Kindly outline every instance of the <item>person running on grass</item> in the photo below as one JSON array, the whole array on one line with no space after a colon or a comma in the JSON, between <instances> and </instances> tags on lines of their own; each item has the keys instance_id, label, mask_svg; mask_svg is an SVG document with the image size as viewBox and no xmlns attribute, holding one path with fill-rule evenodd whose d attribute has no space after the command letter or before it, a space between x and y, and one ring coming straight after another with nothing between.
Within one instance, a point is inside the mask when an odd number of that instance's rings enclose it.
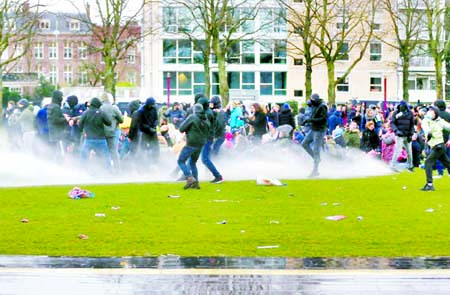
<instances>
[{"instance_id":1,"label":"person running on grass","mask_svg":"<svg viewBox=\"0 0 450 295\"><path fill-rule=\"evenodd\" d=\"M431 150L425 162L426 179L427 183L425 185L421 190L424 191L434 191L432 172L434 166L438 160L446 167L449 168L450 166L450 160L446 153L446 147L444 142L443 133L444 130L450 131L450 123L447 122L439 117L439 111L435 106L431 106L428 111L426 116L422 122L422 128L425 134L426 139L429 146L430 146Z\"/></svg>"}]
</instances>

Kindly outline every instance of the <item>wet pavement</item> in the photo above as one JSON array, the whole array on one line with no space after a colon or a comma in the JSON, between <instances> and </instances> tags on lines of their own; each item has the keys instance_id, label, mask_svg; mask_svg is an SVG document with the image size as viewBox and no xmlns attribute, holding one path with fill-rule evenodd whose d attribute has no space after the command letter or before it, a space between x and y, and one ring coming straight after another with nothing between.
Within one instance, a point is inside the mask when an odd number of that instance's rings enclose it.
<instances>
[{"instance_id":1,"label":"wet pavement","mask_svg":"<svg viewBox=\"0 0 450 295\"><path fill-rule=\"evenodd\" d=\"M0 294L163 294L315 294L362 294L366 295L377 294L429 294L437 295L450 293L450 257L396 258L286 258L275 257L253 258L225 257L181 257L168 255L159 257L134 257L100 258L29 256L0 256Z\"/></svg>"}]
</instances>

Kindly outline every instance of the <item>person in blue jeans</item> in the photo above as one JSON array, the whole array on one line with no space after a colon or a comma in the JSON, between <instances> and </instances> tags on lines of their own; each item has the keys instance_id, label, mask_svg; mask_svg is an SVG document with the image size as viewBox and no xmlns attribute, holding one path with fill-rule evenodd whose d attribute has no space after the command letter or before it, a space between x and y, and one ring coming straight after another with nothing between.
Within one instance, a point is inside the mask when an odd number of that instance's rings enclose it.
<instances>
[{"instance_id":1,"label":"person in blue jeans","mask_svg":"<svg viewBox=\"0 0 450 295\"><path fill-rule=\"evenodd\" d=\"M85 139L81 148L80 155L81 164L86 164L89 158L90 152L94 151L99 158L103 158L104 166L107 170L111 168L111 157L106 139L104 127L107 126L111 126L112 122L108 115L99 109L102 105L101 100L95 97L91 101L88 109L81 117L78 124Z\"/></svg>"},{"instance_id":2,"label":"person in blue jeans","mask_svg":"<svg viewBox=\"0 0 450 295\"><path fill-rule=\"evenodd\" d=\"M198 103L202 104L203 108L206 110L205 113L211 124L210 134L207 141L202 150L201 154L201 158L202 162L208 169L212 173L214 178L211 182L217 184L223 182L223 177L217 169L211 160L211 152L216 155L217 155L221 145L223 144L225 135L225 123L224 114L221 110L221 104L219 96L213 96L209 102L204 98L199 99Z\"/></svg>"},{"instance_id":3,"label":"person in blue jeans","mask_svg":"<svg viewBox=\"0 0 450 295\"><path fill-rule=\"evenodd\" d=\"M184 189L194 188L195 189L200 189L198 178L198 170L196 165L202 149L208 139L211 126L211 124L207 117L202 105L198 103L196 103L193 108L193 114L189 115L182 123L179 130L186 134L186 144L181 151L177 163L186 178L186 182ZM189 165L187 163L189 159Z\"/></svg>"},{"instance_id":4,"label":"person in blue jeans","mask_svg":"<svg viewBox=\"0 0 450 295\"><path fill-rule=\"evenodd\" d=\"M304 125L305 124L311 123L311 128L306 134L303 140L301 145L305 150L313 159L314 163L313 170L309 176L310 177L315 177L319 175L318 169L320 161L320 150L323 146L327 123L327 106L323 102L323 100L315 93L310 96L311 114L309 118L304 121ZM313 148L310 147L312 143Z\"/></svg>"}]
</instances>

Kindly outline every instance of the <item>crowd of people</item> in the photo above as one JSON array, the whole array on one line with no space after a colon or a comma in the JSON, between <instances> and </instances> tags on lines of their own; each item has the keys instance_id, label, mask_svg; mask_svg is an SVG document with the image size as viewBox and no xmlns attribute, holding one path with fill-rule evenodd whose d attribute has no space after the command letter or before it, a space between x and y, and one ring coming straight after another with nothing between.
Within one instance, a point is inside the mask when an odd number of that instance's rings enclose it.
<instances>
[{"instance_id":1,"label":"crowd of people","mask_svg":"<svg viewBox=\"0 0 450 295\"><path fill-rule=\"evenodd\" d=\"M35 106L26 99L20 99L17 103L10 101L3 114L4 125L7 129L9 147L13 150L36 154L42 153L39 147L46 147L45 154L57 162L65 161L69 158L78 160L81 165L88 167L95 161L103 171L111 173L123 170L130 163L135 163L138 170L145 171L148 167L158 165L161 146L177 154L177 165L172 175L185 181L185 189L200 189L197 165L199 159L212 174L212 183L223 183L223 177L212 160L225 149L238 151L253 146L274 144L281 146L292 145L304 150L312 159L313 167L309 177L318 177L322 152L331 153L340 157L355 149L359 149L370 157L378 158L396 171L404 169L411 171L420 166L426 170L426 183L422 190L434 191L433 177L441 177L446 167L450 176L450 140L450 114L444 101L437 100L431 105L416 104L411 105L403 101L396 105L370 104L353 100L347 104L327 105L318 94L312 94L305 105L294 111L288 103L261 104L256 102L247 105L239 101L232 101L224 107L219 96L208 98L203 94L196 94L191 104L158 105L152 96L142 103L138 100L131 101L126 110L121 110L114 104L112 94L106 93L80 104L78 97L72 95L64 98L62 91L55 90L49 102L44 101L42 106ZM432 174L437 169L437 176Z\"/></svg>"}]
</instances>

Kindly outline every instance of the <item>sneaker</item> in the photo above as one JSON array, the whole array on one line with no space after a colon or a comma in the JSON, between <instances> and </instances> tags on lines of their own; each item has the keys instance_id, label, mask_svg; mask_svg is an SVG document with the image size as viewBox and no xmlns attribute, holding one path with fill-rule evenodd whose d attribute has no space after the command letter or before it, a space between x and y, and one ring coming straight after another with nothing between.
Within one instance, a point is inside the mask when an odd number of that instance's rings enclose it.
<instances>
[{"instance_id":1,"label":"sneaker","mask_svg":"<svg viewBox=\"0 0 450 295\"><path fill-rule=\"evenodd\" d=\"M433 185L426 184L421 190L424 191L435 191L435 189Z\"/></svg>"},{"instance_id":2,"label":"sneaker","mask_svg":"<svg viewBox=\"0 0 450 295\"><path fill-rule=\"evenodd\" d=\"M210 183L219 184L223 182L224 181L222 176L217 176L219 177L215 177L211 182L210 180Z\"/></svg>"},{"instance_id":3,"label":"sneaker","mask_svg":"<svg viewBox=\"0 0 450 295\"><path fill-rule=\"evenodd\" d=\"M194 181L191 186L190 188L195 189L200 189L199 182L198 181Z\"/></svg>"},{"instance_id":4,"label":"sneaker","mask_svg":"<svg viewBox=\"0 0 450 295\"><path fill-rule=\"evenodd\" d=\"M193 187L193 186L195 182L199 183L191 176L190 176L186 178L186 183L184 187L185 190Z\"/></svg>"}]
</instances>

